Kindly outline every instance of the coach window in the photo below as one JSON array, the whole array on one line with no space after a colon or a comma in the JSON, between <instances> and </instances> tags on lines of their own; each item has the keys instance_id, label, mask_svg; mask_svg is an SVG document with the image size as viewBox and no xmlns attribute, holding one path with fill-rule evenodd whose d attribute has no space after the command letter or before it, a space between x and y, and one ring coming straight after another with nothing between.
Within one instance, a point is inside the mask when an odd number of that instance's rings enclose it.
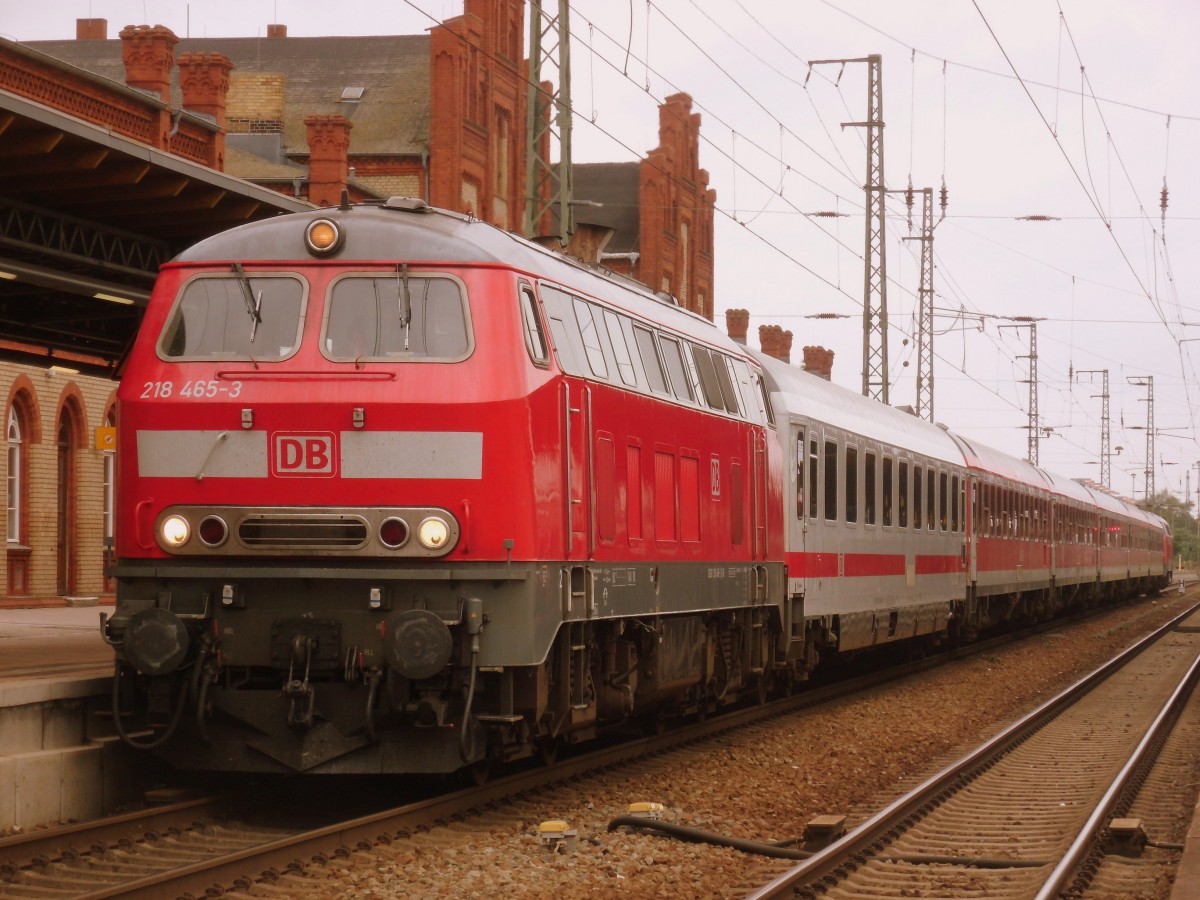
<instances>
[{"instance_id":1,"label":"coach window","mask_svg":"<svg viewBox=\"0 0 1200 900\"><path fill-rule=\"evenodd\" d=\"M865 525L876 525L876 483L877 455L868 451L865 455L864 474Z\"/></svg>"},{"instance_id":2,"label":"coach window","mask_svg":"<svg viewBox=\"0 0 1200 900\"><path fill-rule=\"evenodd\" d=\"M799 520L804 518L805 488L805 433L803 427L796 432L795 452L796 506L796 517Z\"/></svg>"},{"instance_id":3,"label":"coach window","mask_svg":"<svg viewBox=\"0 0 1200 900\"><path fill-rule=\"evenodd\" d=\"M619 315L606 309L603 313L605 324L613 349L619 375L623 383L630 386L635 386L637 382L636 374Z\"/></svg>"},{"instance_id":4,"label":"coach window","mask_svg":"<svg viewBox=\"0 0 1200 900\"><path fill-rule=\"evenodd\" d=\"M908 503L910 490L909 477L909 463L905 460L900 460L898 467L898 527L905 529L908 525Z\"/></svg>"},{"instance_id":5,"label":"coach window","mask_svg":"<svg viewBox=\"0 0 1200 900\"><path fill-rule=\"evenodd\" d=\"M931 531L935 529L936 511L935 505L936 501L936 482L935 471L932 467L927 470L926 485L927 492L926 499L926 528Z\"/></svg>"},{"instance_id":6,"label":"coach window","mask_svg":"<svg viewBox=\"0 0 1200 900\"><path fill-rule=\"evenodd\" d=\"M948 510L950 498L948 487L948 474L940 471L939 476L938 490L939 500L939 516L938 518L940 530L944 532L949 529Z\"/></svg>"},{"instance_id":7,"label":"coach window","mask_svg":"<svg viewBox=\"0 0 1200 900\"><path fill-rule=\"evenodd\" d=\"M654 338L653 333L647 329L639 326L634 326L635 341L644 367L651 390L657 393L668 394L667 386Z\"/></svg>"},{"instance_id":8,"label":"coach window","mask_svg":"<svg viewBox=\"0 0 1200 900\"><path fill-rule=\"evenodd\" d=\"M836 442L830 441L824 441L824 504L825 520L830 521L835 521L837 517L838 475L838 446Z\"/></svg>"},{"instance_id":9,"label":"coach window","mask_svg":"<svg viewBox=\"0 0 1200 900\"><path fill-rule=\"evenodd\" d=\"M681 348L678 340L659 333L659 344L673 391L678 399L691 403L695 401L690 380L683 361Z\"/></svg>"},{"instance_id":10,"label":"coach window","mask_svg":"<svg viewBox=\"0 0 1200 900\"><path fill-rule=\"evenodd\" d=\"M923 527L923 471L921 466L914 466L913 473L913 528L918 530Z\"/></svg>"},{"instance_id":11,"label":"coach window","mask_svg":"<svg viewBox=\"0 0 1200 900\"><path fill-rule=\"evenodd\" d=\"M960 497L959 480L956 475L951 480L951 531L958 533L960 518L959 519Z\"/></svg>"},{"instance_id":12,"label":"coach window","mask_svg":"<svg viewBox=\"0 0 1200 900\"><path fill-rule=\"evenodd\" d=\"M882 481L882 524L886 527L893 525L893 510L894 480L893 475L894 461L892 457L887 456L883 457Z\"/></svg>"},{"instance_id":13,"label":"coach window","mask_svg":"<svg viewBox=\"0 0 1200 900\"><path fill-rule=\"evenodd\" d=\"M548 350L532 287L522 284L520 290L520 302L524 331L524 336L527 350L533 362L540 367L548 366Z\"/></svg>"},{"instance_id":14,"label":"coach window","mask_svg":"<svg viewBox=\"0 0 1200 900\"><path fill-rule=\"evenodd\" d=\"M859 499L858 484L857 449L847 445L845 452L845 522L855 524L858 520L858 511Z\"/></svg>"},{"instance_id":15,"label":"coach window","mask_svg":"<svg viewBox=\"0 0 1200 900\"><path fill-rule=\"evenodd\" d=\"M169 360L214 359L253 359L258 362L282 360L292 355L298 347L305 303L305 284L295 276L248 276L239 265L235 274L200 276L189 280L183 287L162 334L158 348L160 357Z\"/></svg>"},{"instance_id":16,"label":"coach window","mask_svg":"<svg viewBox=\"0 0 1200 900\"><path fill-rule=\"evenodd\" d=\"M818 482L819 469L818 446L818 441L813 437L809 443L809 457L808 461L809 469L809 518L814 520L819 517L818 504L819 497Z\"/></svg>"}]
</instances>

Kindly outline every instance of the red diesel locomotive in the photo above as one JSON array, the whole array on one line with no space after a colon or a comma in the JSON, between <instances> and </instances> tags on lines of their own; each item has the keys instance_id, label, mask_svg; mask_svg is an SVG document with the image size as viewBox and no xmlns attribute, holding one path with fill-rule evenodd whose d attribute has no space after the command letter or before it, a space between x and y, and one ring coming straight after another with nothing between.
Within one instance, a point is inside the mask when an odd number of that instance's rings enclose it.
<instances>
[{"instance_id":1,"label":"red diesel locomotive","mask_svg":"<svg viewBox=\"0 0 1200 900\"><path fill-rule=\"evenodd\" d=\"M117 649L113 717L128 744L156 750L181 767L286 773L446 772L556 750L617 723L704 712L803 678L822 656L911 639L936 640L1021 616L1039 618L1070 604L1155 589L1169 579L1169 536L1161 520L1037 470L1019 485L999 460L941 429L746 350L704 320L634 283L584 266L471 218L395 198L383 204L312 211L250 224L203 241L163 268L123 375L118 412L117 610L102 630ZM1000 483L1012 498L1001 538L991 536L986 499ZM1038 564L992 562L1019 540ZM1115 548L1085 536L1103 521L1118 529ZM1120 547L1137 530L1137 549Z\"/></svg>"}]
</instances>

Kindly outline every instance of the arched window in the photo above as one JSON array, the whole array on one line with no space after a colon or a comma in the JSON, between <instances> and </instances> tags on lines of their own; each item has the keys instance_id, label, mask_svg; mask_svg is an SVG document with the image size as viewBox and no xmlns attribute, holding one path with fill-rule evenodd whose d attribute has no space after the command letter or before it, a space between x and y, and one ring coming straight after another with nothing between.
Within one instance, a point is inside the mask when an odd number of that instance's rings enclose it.
<instances>
[{"instance_id":1,"label":"arched window","mask_svg":"<svg viewBox=\"0 0 1200 900\"><path fill-rule=\"evenodd\" d=\"M15 405L9 408L7 431L7 539L10 544L20 544L22 536L21 530L22 512L21 499L23 476L24 453L21 420Z\"/></svg>"}]
</instances>

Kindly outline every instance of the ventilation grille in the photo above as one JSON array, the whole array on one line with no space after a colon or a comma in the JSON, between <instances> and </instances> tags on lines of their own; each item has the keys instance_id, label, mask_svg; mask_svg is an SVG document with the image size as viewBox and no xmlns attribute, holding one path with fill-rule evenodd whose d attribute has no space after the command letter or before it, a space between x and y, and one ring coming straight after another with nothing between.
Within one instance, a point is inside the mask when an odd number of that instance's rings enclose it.
<instances>
[{"instance_id":1,"label":"ventilation grille","mask_svg":"<svg viewBox=\"0 0 1200 900\"><path fill-rule=\"evenodd\" d=\"M368 537L367 523L360 518L307 516L257 516L245 519L238 526L238 539L247 547L268 549L273 548L288 549L313 548L351 549L365 545Z\"/></svg>"}]
</instances>

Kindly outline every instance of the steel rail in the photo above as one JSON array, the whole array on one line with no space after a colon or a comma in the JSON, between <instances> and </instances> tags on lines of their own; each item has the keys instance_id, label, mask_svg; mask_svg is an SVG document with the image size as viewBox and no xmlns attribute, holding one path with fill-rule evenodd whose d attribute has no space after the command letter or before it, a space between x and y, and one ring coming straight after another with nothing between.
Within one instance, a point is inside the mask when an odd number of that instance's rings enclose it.
<instances>
[{"instance_id":1,"label":"steel rail","mask_svg":"<svg viewBox=\"0 0 1200 900\"><path fill-rule=\"evenodd\" d=\"M1169 731L1180 709L1193 689L1200 671L1200 653L1163 706L1128 760L1117 774L1059 863L1050 874L1034 900L1050 900L1058 896L1089 854L1106 825L1106 819L1129 785L1130 781L1165 733Z\"/></svg>"},{"instance_id":2,"label":"steel rail","mask_svg":"<svg viewBox=\"0 0 1200 900\"><path fill-rule=\"evenodd\" d=\"M1015 722L987 741L890 804L830 845L780 875L748 896L748 900L779 897L799 884L814 881L830 874L845 863L847 858L866 853L869 847L928 802L929 798L960 780L964 781L990 760L1036 731L1052 716L1069 706L1131 660L1177 627L1179 623L1200 609L1200 604L1190 608Z\"/></svg>"}]
</instances>

